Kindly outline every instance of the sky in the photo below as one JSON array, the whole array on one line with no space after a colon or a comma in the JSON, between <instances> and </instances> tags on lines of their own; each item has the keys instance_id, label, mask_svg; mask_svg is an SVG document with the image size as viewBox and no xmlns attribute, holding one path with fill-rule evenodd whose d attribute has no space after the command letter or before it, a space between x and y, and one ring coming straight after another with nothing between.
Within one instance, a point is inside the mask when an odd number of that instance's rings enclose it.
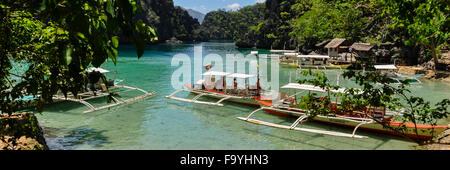
<instances>
[{"instance_id":1,"label":"sky","mask_svg":"<svg viewBox=\"0 0 450 170\"><path fill-rule=\"evenodd\" d=\"M174 4L177 6L180 6L184 8L191 9L198 11L204 14L208 13L208 12L220 9L232 10L236 10L242 7L250 5L253 5L260 2L265 2L265 0L174 0Z\"/></svg>"}]
</instances>

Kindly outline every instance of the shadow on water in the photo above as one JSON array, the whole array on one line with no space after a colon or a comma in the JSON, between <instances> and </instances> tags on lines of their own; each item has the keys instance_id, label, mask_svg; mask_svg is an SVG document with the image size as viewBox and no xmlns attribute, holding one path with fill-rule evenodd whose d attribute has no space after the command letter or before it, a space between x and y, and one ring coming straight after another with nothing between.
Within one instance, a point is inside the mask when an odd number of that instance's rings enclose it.
<instances>
[{"instance_id":1,"label":"shadow on water","mask_svg":"<svg viewBox=\"0 0 450 170\"><path fill-rule=\"evenodd\" d=\"M307 141L313 140L313 139L322 137L324 135L315 134L314 136L316 137L309 137L310 139L305 141L301 140L297 140L292 138L289 138L285 136L276 135L268 132L262 132L258 130L254 129L244 128L242 129L246 131L246 132L257 133L258 133L264 136L268 137L281 139L285 141L289 141L294 142L300 144L308 145L313 146L327 150L332 150L332 148L330 148L320 145L313 144L311 143L307 143Z\"/></svg>"},{"instance_id":2,"label":"shadow on water","mask_svg":"<svg viewBox=\"0 0 450 170\"><path fill-rule=\"evenodd\" d=\"M297 144L303 145L307 145L323 149L331 150L338 148L328 147L327 141L321 145L314 142L315 141L324 141L325 138L333 139L333 145L344 146L351 146L351 149L367 149L372 150L385 149L387 145L391 144L394 141L405 143L410 143L410 147L416 144L415 143L403 137L385 134L378 133L360 129L356 133L357 135L366 136L369 138L367 139L361 139L341 137L324 135L320 134L316 134L305 132L301 132L290 130L281 130L280 133L273 133L272 131L268 131L268 129L278 129L276 128L269 127L262 129L257 129L247 127L242 129L253 134L260 134L267 137L280 139L288 142L292 142L294 147ZM309 121L297 126L307 128L316 129L346 133L351 134L353 133L353 128L337 126L313 121ZM267 121L278 124L287 125L291 125L296 119L296 118L284 116L277 116L266 114L260 118L256 117L256 119ZM298 135L291 135L291 133L295 133L298 132ZM258 126L265 127L265 126L258 125Z\"/></svg>"},{"instance_id":3,"label":"shadow on water","mask_svg":"<svg viewBox=\"0 0 450 170\"><path fill-rule=\"evenodd\" d=\"M47 107L46 105L44 112L64 113L67 114L81 114L85 111L88 111L90 108L83 104L77 102L67 101L60 101L48 105ZM112 102L108 103L106 99L106 98L101 97L103 98L92 99L88 101L91 104L95 107L103 106L108 105L114 103ZM95 111L96 115L98 115L102 113L106 113L118 110L127 105L120 105L106 109ZM141 101L136 101L135 103L143 101L144 100L139 100Z\"/></svg>"},{"instance_id":4,"label":"shadow on water","mask_svg":"<svg viewBox=\"0 0 450 170\"><path fill-rule=\"evenodd\" d=\"M250 133L260 134L267 137L280 139L284 141L288 141L292 142L296 144L313 146L319 148L327 150L331 150L334 149L329 147L307 142L320 138L321 138L325 135L317 134L312 134L312 133L307 136L304 136L307 138L302 138L298 139L298 138L294 139L295 135L277 135L277 133L273 133L269 131L254 129L246 127L242 129ZM284 116L278 116L276 121L274 121L274 123L286 125L287 124L291 124L296 120L294 117ZM263 113L266 116L274 116L269 114ZM266 127L269 128L273 128L271 127ZM283 133L283 134L287 134L288 133ZM265 121L269 121L271 120L267 120ZM258 125L262 127L264 126ZM274 128L272 129L276 129L278 128ZM288 132L288 130L284 131ZM292 131L290 132L294 132L296 131Z\"/></svg>"},{"instance_id":5,"label":"shadow on water","mask_svg":"<svg viewBox=\"0 0 450 170\"><path fill-rule=\"evenodd\" d=\"M53 103L46 106L44 111L47 112L71 112L69 113L76 112L90 110L88 109L90 108L85 105L77 102L69 101L59 101L54 103ZM96 99L93 99L89 100L89 103L93 104L94 106L98 104L107 104L106 99L104 98L100 98Z\"/></svg>"},{"instance_id":6,"label":"shadow on water","mask_svg":"<svg viewBox=\"0 0 450 170\"><path fill-rule=\"evenodd\" d=\"M107 130L99 130L92 128L90 128L83 126L72 129L67 130L55 129L57 128L44 127L45 132L46 136L46 140L52 150L61 150L59 149L71 150L78 149L82 145L88 145L94 148L102 148L105 144L109 144L111 143L106 136L102 135ZM64 133L63 137L56 133L60 132Z\"/></svg>"}]
</instances>

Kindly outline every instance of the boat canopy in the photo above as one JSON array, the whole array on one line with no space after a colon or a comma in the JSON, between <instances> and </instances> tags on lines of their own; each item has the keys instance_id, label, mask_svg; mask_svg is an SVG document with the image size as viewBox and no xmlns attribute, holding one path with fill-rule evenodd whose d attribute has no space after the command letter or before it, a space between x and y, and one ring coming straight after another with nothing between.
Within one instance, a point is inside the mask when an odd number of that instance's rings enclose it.
<instances>
[{"instance_id":1,"label":"boat canopy","mask_svg":"<svg viewBox=\"0 0 450 170\"><path fill-rule=\"evenodd\" d=\"M295 50L270 50L271 53L295 53Z\"/></svg>"},{"instance_id":2,"label":"boat canopy","mask_svg":"<svg viewBox=\"0 0 450 170\"><path fill-rule=\"evenodd\" d=\"M232 78L238 78L245 79L249 78L256 77L256 75L243 74L239 73L232 73L234 74L227 75L227 77Z\"/></svg>"},{"instance_id":3,"label":"boat canopy","mask_svg":"<svg viewBox=\"0 0 450 170\"><path fill-rule=\"evenodd\" d=\"M286 89L292 89L305 90L312 91L323 92L327 92L326 89L324 89L320 87L312 85L304 84L292 83L290 83L286 85L281 87L281 88ZM331 92L336 93L345 93L346 88L341 88L337 90L333 89L332 88ZM360 92L361 94L361 91Z\"/></svg>"},{"instance_id":4,"label":"boat canopy","mask_svg":"<svg viewBox=\"0 0 450 170\"><path fill-rule=\"evenodd\" d=\"M250 55L251 54L258 54L260 52L256 51L251 51Z\"/></svg>"},{"instance_id":5,"label":"boat canopy","mask_svg":"<svg viewBox=\"0 0 450 170\"><path fill-rule=\"evenodd\" d=\"M270 54L267 56L276 57L280 57L282 55L278 54Z\"/></svg>"},{"instance_id":6,"label":"boat canopy","mask_svg":"<svg viewBox=\"0 0 450 170\"><path fill-rule=\"evenodd\" d=\"M317 86L310 85L306 84L290 83L286 85L281 87L283 89L292 89L307 90L311 91L326 92L326 90Z\"/></svg>"},{"instance_id":7,"label":"boat canopy","mask_svg":"<svg viewBox=\"0 0 450 170\"><path fill-rule=\"evenodd\" d=\"M299 54L297 53L284 53L285 56L297 56Z\"/></svg>"},{"instance_id":8,"label":"boat canopy","mask_svg":"<svg viewBox=\"0 0 450 170\"><path fill-rule=\"evenodd\" d=\"M326 59L331 58L329 56L321 55L299 55L296 57L303 58L315 58Z\"/></svg>"},{"instance_id":9,"label":"boat canopy","mask_svg":"<svg viewBox=\"0 0 450 170\"><path fill-rule=\"evenodd\" d=\"M395 70L398 68L394 65L375 65L375 67L374 65L375 69L380 70Z\"/></svg>"},{"instance_id":10,"label":"boat canopy","mask_svg":"<svg viewBox=\"0 0 450 170\"><path fill-rule=\"evenodd\" d=\"M231 73L223 72L213 71L209 71L201 75L206 76L226 76L230 74Z\"/></svg>"},{"instance_id":11,"label":"boat canopy","mask_svg":"<svg viewBox=\"0 0 450 170\"><path fill-rule=\"evenodd\" d=\"M102 74L110 72L111 71L101 68L97 68L91 67L93 68L88 68L88 73L94 72L94 71L102 73Z\"/></svg>"},{"instance_id":12,"label":"boat canopy","mask_svg":"<svg viewBox=\"0 0 450 170\"><path fill-rule=\"evenodd\" d=\"M256 77L256 75L245 74L239 73L234 73L222 72L214 71L211 71L207 72L201 75L206 76L225 76L229 78L239 78L244 79L249 78Z\"/></svg>"}]
</instances>

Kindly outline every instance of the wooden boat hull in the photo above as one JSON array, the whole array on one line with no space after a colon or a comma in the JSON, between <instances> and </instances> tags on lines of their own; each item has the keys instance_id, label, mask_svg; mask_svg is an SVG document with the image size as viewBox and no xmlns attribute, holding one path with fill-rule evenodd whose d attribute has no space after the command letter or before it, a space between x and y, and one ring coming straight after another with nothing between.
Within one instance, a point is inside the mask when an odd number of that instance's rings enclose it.
<instances>
[{"instance_id":1,"label":"wooden boat hull","mask_svg":"<svg viewBox=\"0 0 450 170\"><path fill-rule=\"evenodd\" d=\"M403 123L396 121L389 121L391 127L398 128L396 127L406 126L405 136L406 135L412 138L424 140L429 140L432 136L436 136L444 131L450 127L446 126L436 126L417 124L418 134L417 136L415 130L413 123ZM339 126L355 128L360 123L354 122L335 119L331 119L327 117L319 117L317 116L312 119L318 122L330 124ZM359 127L359 129L380 133L388 134L398 136L402 136L394 131L384 128L382 124L376 123L371 124L364 124ZM285 112L281 110L276 111L267 109L263 109L265 112L276 115L281 116L287 116L300 117L303 113L298 110L299 114L292 113L292 109L290 112ZM260 101L260 105L263 107L270 107L272 103Z\"/></svg>"},{"instance_id":2,"label":"wooden boat hull","mask_svg":"<svg viewBox=\"0 0 450 170\"><path fill-rule=\"evenodd\" d=\"M351 66L353 64L343 64L339 65L331 64L329 65L333 67L338 67L347 68Z\"/></svg>"}]
</instances>

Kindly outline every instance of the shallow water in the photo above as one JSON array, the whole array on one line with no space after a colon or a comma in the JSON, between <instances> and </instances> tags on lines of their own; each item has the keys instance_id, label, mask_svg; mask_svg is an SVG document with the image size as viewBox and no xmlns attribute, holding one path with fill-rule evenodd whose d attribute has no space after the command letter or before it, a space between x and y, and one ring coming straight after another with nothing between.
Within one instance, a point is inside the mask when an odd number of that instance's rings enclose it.
<instances>
[{"instance_id":1,"label":"shallow water","mask_svg":"<svg viewBox=\"0 0 450 170\"><path fill-rule=\"evenodd\" d=\"M168 95L174 91L170 82L173 71L178 69L170 65L173 55L180 53L185 53L192 57L194 53L194 44L184 44L180 45L155 45L147 47L144 56L138 60L133 46L121 46L119 50L119 59L116 67L110 62L106 68L110 70L117 70L118 74L108 73L108 77L115 77L125 80L124 84L141 88L148 91L156 91L157 95L137 102L116 107L109 110L93 112L84 115L80 113L86 110L83 105L69 102L63 102L50 105L38 118L45 130L47 143L51 149L172 149L176 150L199 149L260 149L264 150L283 149L337 149L368 150L415 149L416 144L398 137L373 133L360 130L356 134L370 137L366 139L356 139L323 135L278 129L256 125L237 120L236 117L247 115L256 108L227 103L222 107L206 106L169 100L163 97ZM410 88L416 95L421 96L434 103L450 96L450 86L440 82L424 80L424 84ZM228 53L242 53L247 54L251 51L238 51L232 43L202 43L197 45L203 46L203 56L213 52L223 56ZM277 123L290 124L295 120L289 118L273 116L262 112L255 117ZM314 123L304 123L305 127L351 133L352 129L338 127ZM291 69L280 68L280 84L289 83L289 77L294 81L295 73L290 73ZM332 79L339 73L335 71L328 71L327 75ZM98 99L94 103L101 104L106 100ZM350 82L340 82L344 85L350 85ZM184 92L181 97L190 95ZM443 120L444 124L450 122L449 120Z\"/></svg>"}]
</instances>

